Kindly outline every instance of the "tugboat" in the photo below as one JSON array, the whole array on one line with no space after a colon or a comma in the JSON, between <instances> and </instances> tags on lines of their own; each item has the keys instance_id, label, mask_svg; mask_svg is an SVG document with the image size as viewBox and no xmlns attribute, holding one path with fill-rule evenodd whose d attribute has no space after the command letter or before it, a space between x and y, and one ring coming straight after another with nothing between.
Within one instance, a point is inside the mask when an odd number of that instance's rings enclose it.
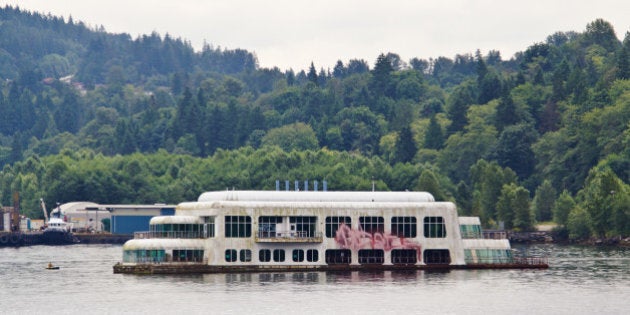
<instances>
[{"instance_id":1,"label":"tugboat","mask_svg":"<svg viewBox=\"0 0 630 315\"><path fill-rule=\"evenodd\" d=\"M78 243L79 241L72 233L72 224L67 223L63 218L63 214L59 204L58 204L56 209L51 212L51 216L49 219L48 217L45 205L43 199L40 199L47 223L42 235L42 244L47 245L66 245Z\"/></svg>"}]
</instances>

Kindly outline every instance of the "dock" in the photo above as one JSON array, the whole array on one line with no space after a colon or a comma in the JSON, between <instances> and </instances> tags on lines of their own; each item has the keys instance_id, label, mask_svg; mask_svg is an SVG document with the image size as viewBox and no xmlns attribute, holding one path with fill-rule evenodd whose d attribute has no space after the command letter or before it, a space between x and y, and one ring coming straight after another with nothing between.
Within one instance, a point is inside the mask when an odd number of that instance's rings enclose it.
<instances>
[{"instance_id":1,"label":"dock","mask_svg":"<svg viewBox=\"0 0 630 315\"><path fill-rule=\"evenodd\" d=\"M43 233L40 231L33 231L29 232L0 232L0 247L18 247L25 246L44 245L43 236L42 238ZM121 234L99 233L72 233L80 242L76 244L123 244L127 241L133 238L133 235Z\"/></svg>"}]
</instances>

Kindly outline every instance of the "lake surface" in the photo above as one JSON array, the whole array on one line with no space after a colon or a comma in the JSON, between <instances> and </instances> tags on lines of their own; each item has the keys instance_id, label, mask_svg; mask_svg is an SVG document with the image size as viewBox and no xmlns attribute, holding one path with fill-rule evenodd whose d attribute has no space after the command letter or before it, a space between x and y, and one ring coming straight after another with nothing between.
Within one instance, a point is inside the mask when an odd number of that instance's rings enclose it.
<instances>
[{"instance_id":1,"label":"lake surface","mask_svg":"<svg viewBox=\"0 0 630 315\"><path fill-rule=\"evenodd\" d=\"M546 254L552 267L546 270L454 270L446 272L422 271L407 272L297 273L223 274L184 276L142 276L113 274L112 266L122 258L122 248L118 245L75 245L62 247L36 246L17 248L0 248L0 314L118 314L123 313L148 314L421 314L630 314L630 248L538 245L514 248L530 254ZM45 270L48 261L60 266L60 270Z\"/></svg>"}]
</instances>

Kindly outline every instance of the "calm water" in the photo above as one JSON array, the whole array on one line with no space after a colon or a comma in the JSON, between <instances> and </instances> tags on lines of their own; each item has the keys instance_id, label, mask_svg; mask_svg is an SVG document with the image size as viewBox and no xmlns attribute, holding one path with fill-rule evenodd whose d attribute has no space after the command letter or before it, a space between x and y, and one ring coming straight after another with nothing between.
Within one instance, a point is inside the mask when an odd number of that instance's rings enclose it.
<instances>
[{"instance_id":1,"label":"calm water","mask_svg":"<svg viewBox=\"0 0 630 315\"><path fill-rule=\"evenodd\" d=\"M72 314L81 313L104 314L137 313L158 314L224 314L425 314L630 314L630 249L543 245L517 248L530 254L547 253L551 267L547 270L457 270L446 272L438 272L318 273L225 274L190 276L148 276L114 275L111 268L122 257L121 246L85 245L60 247L37 246L18 248L0 248L0 314ZM45 270L48 261L60 266L60 270Z\"/></svg>"}]
</instances>

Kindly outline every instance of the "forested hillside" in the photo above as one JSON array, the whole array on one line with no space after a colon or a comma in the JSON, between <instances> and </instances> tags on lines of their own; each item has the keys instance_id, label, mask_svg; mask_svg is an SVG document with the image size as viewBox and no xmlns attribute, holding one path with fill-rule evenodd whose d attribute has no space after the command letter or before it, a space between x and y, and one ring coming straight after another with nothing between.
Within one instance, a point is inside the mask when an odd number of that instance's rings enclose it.
<instances>
[{"instance_id":1,"label":"forested hillside","mask_svg":"<svg viewBox=\"0 0 630 315\"><path fill-rule=\"evenodd\" d=\"M403 60L394 51L376 56L372 68L366 60L339 61L334 65L305 65L305 71L260 68L255 54L242 49L226 49L209 45L196 52L186 40L156 33L133 38L127 34L115 34L68 19L6 7L0 9L0 159L0 204L11 205L13 192L20 192L22 212L32 217L39 217L38 198L43 198L50 204L80 200L104 203L174 203L194 199L203 191L219 189L275 189L275 180L328 180L329 190L369 190L374 182L378 190L420 190L432 192L437 199L457 202L461 215L479 215L486 226L530 230L536 222L554 221L572 238L630 236L630 32L621 41L610 24L601 18L587 24L582 32L556 32L505 60L498 51L463 53L452 57Z\"/></svg>"}]
</instances>

